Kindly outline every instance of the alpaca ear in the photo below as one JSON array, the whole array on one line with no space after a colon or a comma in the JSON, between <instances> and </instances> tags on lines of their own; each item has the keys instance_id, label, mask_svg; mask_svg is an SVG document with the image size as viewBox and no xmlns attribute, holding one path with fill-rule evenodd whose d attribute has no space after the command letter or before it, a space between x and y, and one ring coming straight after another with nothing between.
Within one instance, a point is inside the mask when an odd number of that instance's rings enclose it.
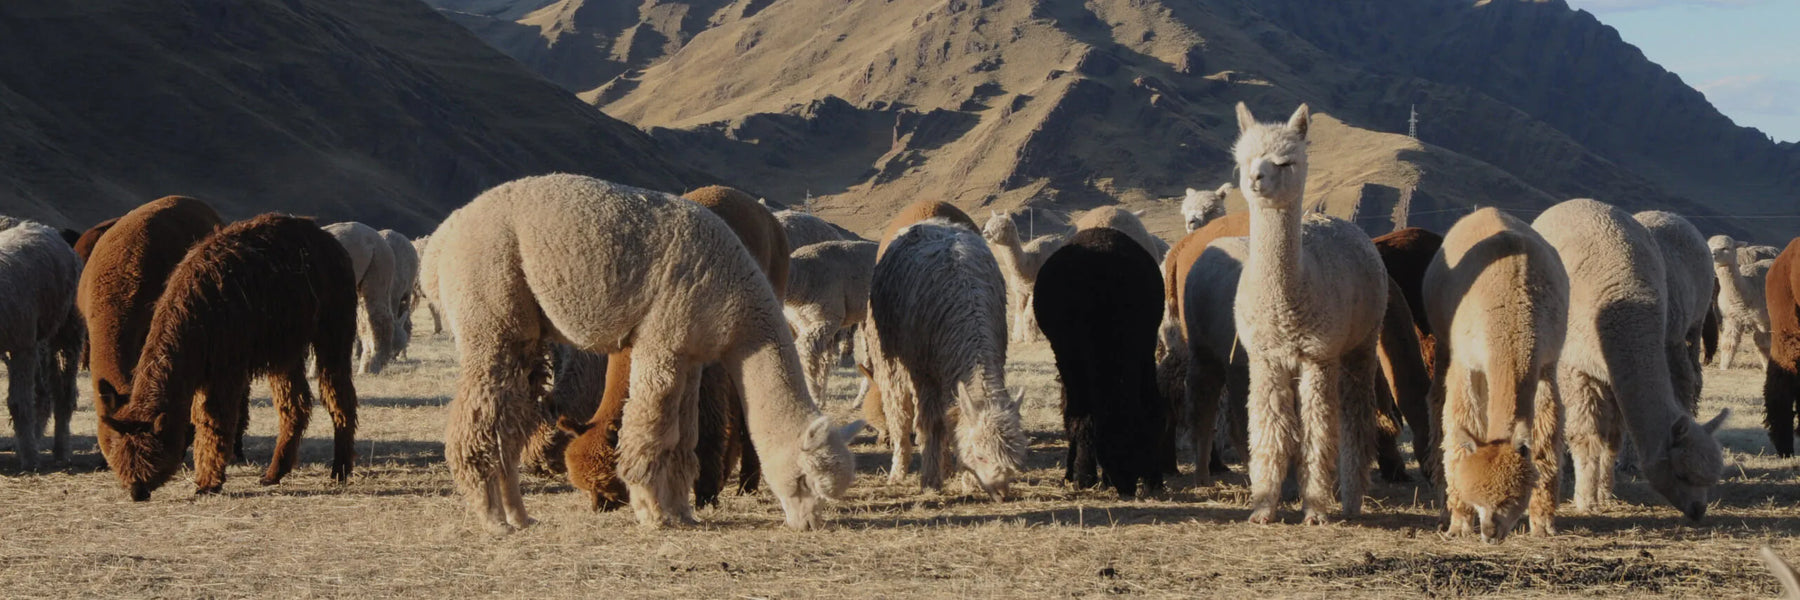
<instances>
[{"instance_id":1,"label":"alpaca ear","mask_svg":"<svg viewBox=\"0 0 1800 600\"><path fill-rule=\"evenodd\" d=\"M1138 210L1136 211L1132 211L1131 214L1137 217L1142 218L1147 214L1147 210Z\"/></svg>"},{"instance_id":2,"label":"alpaca ear","mask_svg":"<svg viewBox=\"0 0 1800 600\"><path fill-rule=\"evenodd\" d=\"M847 442L863 431L868 424L865 420L858 419L837 429L837 433Z\"/></svg>"},{"instance_id":3,"label":"alpaca ear","mask_svg":"<svg viewBox=\"0 0 1800 600\"><path fill-rule=\"evenodd\" d=\"M1222 197L1229 194L1230 192L1235 191L1236 187L1234 183L1226 182L1218 188L1217 193Z\"/></svg>"},{"instance_id":4,"label":"alpaca ear","mask_svg":"<svg viewBox=\"0 0 1800 600\"><path fill-rule=\"evenodd\" d=\"M1727 409L1722 409L1720 413L1703 425L1704 430L1710 435L1714 435L1721 428L1725 421L1729 416L1731 411L1728 407Z\"/></svg>"},{"instance_id":5,"label":"alpaca ear","mask_svg":"<svg viewBox=\"0 0 1800 600\"><path fill-rule=\"evenodd\" d=\"M1247 107L1246 104L1240 101L1236 106L1236 113L1240 130L1240 134L1249 130L1256 124L1255 118Z\"/></svg>"},{"instance_id":6,"label":"alpaca ear","mask_svg":"<svg viewBox=\"0 0 1800 600\"><path fill-rule=\"evenodd\" d=\"M809 452L824 448L828 443L833 432L828 417L820 416L811 422L802 436L802 450Z\"/></svg>"},{"instance_id":7,"label":"alpaca ear","mask_svg":"<svg viewBox=\"0 0 1800 600\"><path fill-rule=\"evenodd\" d=\"M1190 187L1186 188L1185 195L1188 196L1193 196L1201 193L1200 191Z\"/></svg>"},{"instance_id":8,"label":"alpaca ear","mask_svg":"<svg viewBox=\"0 0 1800 600\"><path fill-rule=\"evenodd\" d=\"M1307 135L1310 124L1310 111L1308 106L1303 103L1297 109L1288 122L1288 127L1294 130L1304 139Z\"/></svg>"},{"instance_id":9,"label":"alpaca ear","mask_svg":"<svg viewBox=\"0 0 1800 600\"><path fill-rule=\"evenodd\" d=\"M562 416L558 418L557 425L558 428L568 433L579 436L585 434L595 426L591 423L578 421L568 416Z\"/></svg>"},{"instance_id":10,"label":"alpaca ear","mask_svg":"<svg viewBox=\"0 0 1800 600\"><path fill-rule=\"evenodd\" d=\"M1788 599L1800 598L1800 575L1783 559L1766 545L1759 547L1759 553L1763 561L1781 585L1784 591L1783 598Z\"/></svg>"}]
</instances>

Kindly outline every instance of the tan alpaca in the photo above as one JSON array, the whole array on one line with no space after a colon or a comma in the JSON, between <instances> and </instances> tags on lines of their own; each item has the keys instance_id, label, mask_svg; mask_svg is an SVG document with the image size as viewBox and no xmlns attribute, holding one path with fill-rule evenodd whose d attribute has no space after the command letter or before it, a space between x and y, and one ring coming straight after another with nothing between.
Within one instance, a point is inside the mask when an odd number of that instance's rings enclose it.
<instances>
[{"instance_id":1,"label":"tan alpaca","mask_svg":"<svg viewBox=\"0 0 1800 600\"><path fill-rule=\"evenodd\" d=\"M796 341L812 396L822 403L826 397L833 358L834 340L866 319L870 285L878 246L875 242L851 241L828 241L810 244L793 251L789 263L789 278L784 305L785 316L796 331Z\"/></svg>"},{"instance_id":2,"label":"tan alpaca","mask_svg":"<svg viewBox=\"0 0 1800 600\"><path fill-rule=\"evenodd\" d=\"M1638 452L1638 463L1652 488L1694 521L1704 517L1709 489L1721 479L1723 451L1711 434L1723 420L1724 414L1702 427L1682 407L1673 387L1665 352L1667 280L1659 250L1647 229L1621 210L1593 200L1576 199L1553 206L1539 216L1532 226L1556 249L1570 280L1568 329L1558 368L1558 389L1565 406L1566 443L1576 465L1575 502L1578 510L1594 511L1610 499L1614 466L1623 433L1629 432Z\"/></svg>"},{"instance_id":3,"label":"tan alpaca","mask_svg":"<svg viewBox=\"0 0 1800 600\"><path fill-rule=\"evenodd\" d=\"M416 254L420 259L420 274L416 283L413 296L413 309L424 306L432 318L434 334L443 333L443 327L440 312L430 296L425 295L423 269L424 271L424 261L429 245L429 235L415 239L412 243Z\"/></svg>"},{"instance_id":4,"label":"tan alpaca","mask_svg":"<svg viewBox=\"0 0 1800 600\"><path fill-rule=\"evenodd\" d=\"M1651 235L1664 262L1667 306L1665 348L1672 384L1681 404L1690 415L1696 414L1703 385L1703 371L1701 362L1702 340L1706 318L1711 310L1715 276L1706 239L1687 219L1673 213L1662 211L1645 211L1632 215Z\"/></svg>"},{"instance_id":5,"label":"tan alpaca","mask_svg":"<svg viewBox=\"0 0 1800 600\"><path fill-rule=\"evenodd\" d=\"M396 274L395 260L391 248L375 229L358 222L344 222L325 226L324 230L338 240L350 255L357 280L359 300L358 325L361 356L358 366L359 374L378 374L395 355L394 319L392 300Z\"/></svg>"},{"instance_id":6,"label":"tan alpaca","mask_svg":"<svg viewBox=\"0 0 1800 600\"><path fill-rule=\"evenodd\" d=\"M1230 193L1237 187L1228 181L1215 190L1206 191L1187 188L1181 208L1186 230L1191 233L1227 213L1226 200Z\"/></svg>"},{"instance_id":7,"label":"tan alpaca","mask_svg":"<svg viewBox=\"0 0 1800 600\"><path fill-rule=\"evenodd\" d=\"M1041 341L1042 334L1037 325L1031 302L1037 274L1046 259L1066 242L1065 236L1052 234L1035 238L1028 243L1022 244L1012 214L995 212L983 226L982 234L1005 276L1007 287L1010 340L1017 342Z\"/></svg>"},{"instance_id":8,"label":"tan alpaca","mask_svg":"<svg viewBox=\"0 0 1800 600\"><path fill-rule=\"evenodd\" d=\"M1567 327L1569 280L1556 253L1545 240L1523 222L1496 209L1486 207L1458 221L1446 235L1423 280L1425 310L1433 331L1438 333L1434 404L1440 405L1441 472L1451 535L1468 535L1477 521L1483 541L1503 541L1530 507L1533 533L1551 534L1560 479L1561 440L1560 409L1554 374Z\"/></svg>"},{"instance_id":9,"label":"tan alpaca","mask_svg":"<svg viewBox=\"0 0 1800 600\"><path fill-rule=\"evenodd\" d=\"M1358 515L1367 484L1376 408L1377 345L1389 287L1384 265L1367 233L1350 223L1303 210L1307 168L1306 137L1311 120L1305 104L1285 123L1258 123L1245 105L1237 106L1240 135L1233 149L1250 215L1249 250L1235 304L1236 327L1250 361L1250 464L1252 523L1270 523L1279 504L1281 484L1291 463L1299 463L1305 522L1324 524L1334 482L1338 485L1344 515Z\"/></svg>"},{"instance_id":10,"label":"tan alpaca","mask_svg":"<svg viewBox=\"0 0 1800 600\"><path fill-rule=\"evenodd\" d=\"M1770 324L1763 289L1742 273L1738 243L1728 236L1719 235L1711 237L1707 242L1712 258L1714 273L1719 283L1717 302L1720 313L1720 344L1719 366L1728 369L1735 367L1735 360L1744 336L1750 336L1756 346L1761 366L1767 366L1770 338Z\"/></svg>"},{"instance_id":11,"label":"tan alpaca","mask_svg":"<svg viewBox=\"0 0 1800 600\"><path fill-rule=\"evenodd\" d=\"M814 215L792 209L785 209L772 213L784 231L790 249L795 251L813 244L830 241L839 241L847 239L834 227L828 222Z\"/></svg>"},{"instance_id":12,"label":"tan alpaca","mask_svg":"<svg viewBox=\"0 0 1800 600\"><path fill-rule=\"evenodd\" d=\"M1084 213L1074 223L1076 231L1105 227L1118 230L1126 234L1137 242L1160 264L1170 247L1167 242L1149 233L1140 219L1145 211L1128 211L1117 206L1103 206Z\"/></svg>"},{"instance_id":13,"label":"tan alpaca","mask_svg":"<svg viewBox=\"0 0 1800 600\"><path fill-rule=\"evenodd\" d=\"M743 391L749 429L770 487L781 502L789 527L819 527L820 499L840 496L855 475L843 433L834 430L812 401L775 292L735 233L716 215L697 204L669 195L579 176L559 174L522 179L493 188L450 216L434 236L426 257L426 287L433 287L454 333L463 366L447 432L445 454L458 487L487 527L502 532L530 525L518 484L519 453L541 416L531 401L532 368L548 343L562 342L593 353L632 348L629 397L619 438L619 470L640 523L650 526L693 522L690 494L697 474L698 389L702 364L720 361Z\"/></svg>"}]
</instances>

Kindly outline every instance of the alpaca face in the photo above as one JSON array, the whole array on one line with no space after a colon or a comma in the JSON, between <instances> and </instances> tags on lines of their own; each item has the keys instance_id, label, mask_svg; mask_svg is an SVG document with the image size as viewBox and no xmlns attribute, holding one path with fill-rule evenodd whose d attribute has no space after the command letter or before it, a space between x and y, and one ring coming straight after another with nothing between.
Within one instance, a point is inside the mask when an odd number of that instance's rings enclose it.
<instances>
[{"instance_id":1,"label":"alpaca face","mask_svg":"<svg viewBox=\"0 0 1800 600\"><path fill-rule=\"evenodd\" d=\"M984 239L990 243L1005 245L1018 245L1020 240L1015 224L1009 214L994 212L983 226L982 233Z\"/></svg>"},{"instance_id":2,"label":"alpaca face","mask_svg":"<svg viewBox=\"0 0 1800 600\"><path fill-rule=\"evenodd\" d=\"M1484 542L1499 543L1514 529L1525 514L1536 473L1527 446L1503 440L1475 446L1472 441L1465 444L1467 455L1457 462L1449 483L1457 489L1462 500L1475 509L1479 518L1480 532Z\"/></svg>"},{"instance_id":3,"label":"alpaca face","mask_svg":"<svg viewBox=\"0 0 1800 600\"><path fill-rule=\"evenodd\" d=\"M564 461L568 477L573 486L588 493L594 511L612 511L623 507L629 504L628 490L611 467L617 464L616 442L609 444L604 428L588 423L583 423L564 417L557 424L562 430L576 436L564 449Z\"/></svg>"},{"instance_id":4,"label":"alpaca face","mask_svg":"<svg viewBox=\"0 0 1800 600\"><path fill-rule=\"evenodd\" d=\"M1715 266L1727 266L1735 268L1737 261L1737 242L1728 236L1722 235L1716 235L1708 240L1708 246Z\"/></svg>"},{"instance_id":5,"label":"alpaca face","mask_svg":"<svg viewBox=\"0 0 1800 600\"><path fill-rule=\"evenodd\" d=\"M839 430L833 430L827 417L819 416L810 424L802 435L800 450L795 458L798 472L789 482L775 473L777 465L764 463L771 487L783 506L786 525L796 529L818 529L824 524L819 511L823 500L840 497L849 487L854 479L854 460L846 441L856 431L860 431L864 426L863 421L856 421Z\"/></svg>"},{"instance_id":6,"label":"alpaca face","mask_svg":"<svg viewBox=\"0 0 1800 600\"><path fill-rule=\"evenodd\" d=\"M1301 105L1286 124L1257 122L1246 106L1240 102L1237 109L1241 134L1233 149L1246 199L1255 207L1298 211L1303 195L1307 173L1306 136L1310 126L1310 113L1306 105Z\"/></svg>"},{"instance_id":7,"label":"alpaca face","mask_svg":"<svg viewBox=\"0 0 1800 600\"><path fill-rule=\"evenodd\" d=\"M1655 490L1691 520L1698 521L1705 516L1710 488L1720 480L1723 467L1723 450L1712 434L1723 421L1724 413L1704 426L1685 416L1680 417L1673 426L1670 446L1658 456L1652 458L1644 468L1645 478Z\"/></svg>"},{"instance_id":8,"label":"alpaca face","mask_svg":"<svg viewBox=\"0 0 1800 600\"><path fill-rule=\"evenodd\" d=\"M1204 191L1188 188L1181 209L1185 220L1186 230L1191 233L1213 220L1226 214L1225 197L1234 186L1228 183L1215 191Z\"/></svg>"},{"instance_id":9,"label":"alpaca face","mask_svg":"<svg viewBox=\"0 0 1800 600\"><path fill-rule=\"evenodd\" d=\"M191 442L192 428L186 420L162 414L149 421L135 420L116 417L118 408L126 405L128 397L114 390L110 384L101 382L95 409L100 413L97 439L103 456L134 501L147 501L151 492L168 481L180 467L187 449Z\"/></svg>"},{"instance_id":10,"label":"alpaca face","mask_svg":"<svg viewBox=\"0 0 1800 600\"><path fill-rule=\"evenodd\" d=\"M987 409L959 418L957 422L957 443L962 465L984 491L996 500L1006 500L1010 490L1010 483L1020 471L1027 443L1018 414L1017 403L1001 392L987 403Z\"/></svg>"}]
</instances>

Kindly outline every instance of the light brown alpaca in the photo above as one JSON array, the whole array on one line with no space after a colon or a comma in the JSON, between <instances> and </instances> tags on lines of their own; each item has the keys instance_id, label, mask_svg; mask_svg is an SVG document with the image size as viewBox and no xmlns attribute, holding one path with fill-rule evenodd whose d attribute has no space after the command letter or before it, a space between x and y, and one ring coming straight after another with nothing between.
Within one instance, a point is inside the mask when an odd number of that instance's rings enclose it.
<instances>
[{"instance_id":1,"label":"light brown alpaca","mask_svg":"<svg viewBox=\"0 0 1800 600\"><path fill-rule=\"evenodd\" d=\"M1238 333L1250 360L1251 522L1272 522L1288 467L1299 462L1305 522L1324 524L1334 482L1346 517L1360 514L1375 431L1377 345L1389 287L1382 261L1368 235L1354 224L1316 214L1305 214L1303 204L1307 170L1306 136L1310 125L1309 109L1303 104L1286 123L1257 123L1245 105L1237 105L1240 135L1233 148L1243 191L1250 206L1250 251L1234 305Z\"/></svg>"},{"instance_id":2,"label":"light brown alpaca","mask_svg":"<svg viewBox=\"0 0 1800 600\"><path fill-rule=\"evenodd\" d=\"M1719 366L1727 370L1734 367L1743 336L1750 336L1756 346L1761 365L1766 367L1770 342L1770 322L1763 290L1742 274L1738 243L1728 236L1718 235L1708 239L1708 247L1711 252L1715 276L1720 284L1716 300L1720 313L1720 344Z\"/></svg>"},{"instance_id":3,"label":"light brown alpaca","mask_svg":"<svg viewBox=\"0 0 1800 600\"><path fill-rule=\"evenodd\" d=\"M944 218L952 223L965 226L972 231L979 231L973 220L964 212L953 205L941 201L921 200L902 208L889 222L883 233L882 240L877 252L877 259L884 253L889 243L902 228L931 218Z\"/></svg>"},{"instance_id":4,"label":"light brown alpaca","mask_svg":"<svg viewBox=\"0 0 1800 600\"><path fill-rule=\"evenodd\" d=\"M630 393L619 438L619 476L626 482L639 523L650 526L693 522L690 493L698 473L698 395L702 365L719 361L743 391L748 430L762 460L766 479L794 528L820 527L820 501L841 495L851 482L855 468L844 438L812 402L775 291L732 228L710 210L673 196L579 176L559 174L521 179L489 190L449 217L435 236L427 257L427 287L435 286L456 340L463 367L447 433L445 454L458 488L487 527L501 532L530 525L518 484L519 451L541 416L530 400L531 368L548 342L564 342L588 351L613 352L631 346Z\"/></svg>"},{"instance_id":5,"label":"light brown alpaca","mask_svg":"<svg viewBox=\"0 0 1800 600\"><path fill-rule=\"evenodd\" d=\"M982 234L1006 278L1008 304L1010 340L1018 342L1042 340L1042 334L1037 325L1031 302L1037 274L1046 259L1067 241L1062 235L1044 235L1023 244L1011 214L994 212L983 226Z\"/></svg>"},{"instance_id":6,"label":"light brown alpaca","mask_svg":"<svg viewBox=\"0 0 1800 600\"><path fill-rule=\"evenodd\" d=\"M1450 230L1424 276L1425 308L1433 331L1439 333L1433 404L1441 407L1440 446L1443 468L1439 470L1451 535L1468 535L1478 520L1483 541L1503 541L1530 506L1533 533L1554 534L1554 511L1560 486L1561 408L1554 377L1567 323L1568 278L1554 249L1524 222L1490 207L1463 218Z\"/></svg>"}]
</instances>

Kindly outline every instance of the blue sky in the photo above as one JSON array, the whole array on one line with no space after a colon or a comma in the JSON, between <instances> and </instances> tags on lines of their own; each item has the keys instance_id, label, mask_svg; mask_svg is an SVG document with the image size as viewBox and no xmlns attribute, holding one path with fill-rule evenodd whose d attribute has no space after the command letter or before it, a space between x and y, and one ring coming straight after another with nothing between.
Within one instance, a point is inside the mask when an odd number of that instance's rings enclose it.
<instances>
[{"instance_id":1,"label":"blue sky","mask_svg":"<svg viewBox=\"0 0 1800 600\"><path fill-rule=\"evenodd\" d=\"M1618 31L1625 40L1641 49L1649 59L1680 76L1689 85L1703 92L1712 104L1738 124L1760 129L1779 141L1800 141L1800 28L1800 0L1567 0L1572 7L1587 10Z\"/></svg>"}]
</instances>

